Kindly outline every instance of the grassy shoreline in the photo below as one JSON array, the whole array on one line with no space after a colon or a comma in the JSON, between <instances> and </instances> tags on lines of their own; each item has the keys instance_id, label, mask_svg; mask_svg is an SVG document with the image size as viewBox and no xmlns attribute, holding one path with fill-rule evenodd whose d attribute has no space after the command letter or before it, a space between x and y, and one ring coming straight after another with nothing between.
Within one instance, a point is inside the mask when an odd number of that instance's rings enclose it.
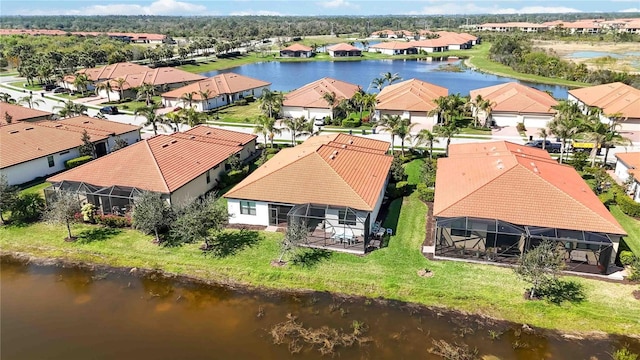
<instances>
[{"instance_id":1,"label":"grassy shoreline","mask_svg":"<svg viewBox=\"0 0 640 360\"><path fill-rule=\"evenodd\" d=\"M420 254L420 247L424 239L426 206L414 195L392 202L385 226L396 230L387 247L363 257L333 252L329 258L309 268L290 266L280 268L271 266L270 261L278 257L281 233L255 232L255 243L223 258L204 257L196 244L175 248L164 248L153 244L150 237L133 230L109 230L94 226L78 224L73 227L74 235L80 235L80 241L73 243L64 242L65 228L38 223L26 226L10 226L0 228L0 247L4 253L22 253L35 258L57 259L118 267L160 269L168 273L193 277L207 281L272 289L324 291L373 298L379 297L476 314L566 332L632 334L640 333L640 302L633 299L632 292L637 286L606 282L584 278L570 277L585 286L587 300L581 303L554 305L541 301L526 301L522 297L526 284L517 279L509 268L448 261L429 261ZM431 278L418 277L416 272L426 267L436 275Z\"/></svg>"}]
</instances>

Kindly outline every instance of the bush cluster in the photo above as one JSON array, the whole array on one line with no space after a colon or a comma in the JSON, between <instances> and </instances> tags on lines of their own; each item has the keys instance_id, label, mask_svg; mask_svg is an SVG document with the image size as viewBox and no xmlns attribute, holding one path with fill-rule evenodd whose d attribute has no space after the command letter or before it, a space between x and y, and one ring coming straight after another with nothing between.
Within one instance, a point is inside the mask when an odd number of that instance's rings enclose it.
<instances>
[{"instance_id":1,"label":"bush cluster","mask_svg":"<svg viewBox=\"0 0 640 360\"><path fill-rule=\"evenodd\" d=\"M65 167L66 169L70 169L79 166L92 160L93 158L89 155L85 155L87 156L82 156L68 160L65 163Z\"/></svg>"},{"instance_id":2,"label":"bush cluster","mask_svg":"<svg viewBox=\"0 0 640 360\"><path fill-rule=\"evenodd\" d=\"M387 186L387 195L390 199L394 200L392 199L400 198L406 195L411 191L411 187L408 183L407 181L400 181L396 183L392 183Z\"/></svg>"},{"instance_id":3,"label":"bush cluster","mask_svg":"<svg viewBox=\"0 0 640 360\"><path fill-rule=\"evenodd\" d=\"M356 128L361 126L361 121L358 119L344 119L342 122L342 127L347 128Z\"/></svg>"},{"instance_id":4,"label":"bush cluster","mask_svg":"<svg viewBox=\"0 0 640 360\"><path fill-rule=\"evenodd\" d=\"M225 187L235 184L239 182L247 176L248 170L248 166L240 170L232 170L228 172L222 174L220 178L220 186L224 188Z\"/></svg>"},{"instance_id":5,"label":"bush cluster","mask_svg":"<svg viewBox=\"0 0 640 360\"><path fill-rule=\"evenodd\" d=\"M132 223L131 218L127 217L120 216L114 215L95 215L95 221L99 224L111 228L120 228L131 227Z\"/></svg>"},{"instance_id":6,"label":"bush cluster","mask_svg":"<svg viewBox=\"0 0 640 360\"><path fill-rule=\"evenodd\" d=\"M518 132L522 132L526 131L526 128L524 123L520 122L518 123L517 123L516 127Z\"/></svg>"},{"instance_id":7,"label":"bush cluster","mask_svg":"<svg viewBox=\"0 0 640 360\"><path fill-rule=\"evenodd\" d=\"M620 263L624 266L630 265L634 262L635 258L635 257L632 251L626 250L622 250L619 255Z\"/></svg>"},{"instance_id":8,"label":"bush cluster","mask_svg":"<svg viewBox=\"0 0 640 360\"><path fill-rule=\"evenodd\" d=\"M429 188L426 184L422 183L421 183L417 185L416 190L418 194L419 199L424 202L432 202L434 201L435 191L433 188Z\"/></svg>"}]
</instances>

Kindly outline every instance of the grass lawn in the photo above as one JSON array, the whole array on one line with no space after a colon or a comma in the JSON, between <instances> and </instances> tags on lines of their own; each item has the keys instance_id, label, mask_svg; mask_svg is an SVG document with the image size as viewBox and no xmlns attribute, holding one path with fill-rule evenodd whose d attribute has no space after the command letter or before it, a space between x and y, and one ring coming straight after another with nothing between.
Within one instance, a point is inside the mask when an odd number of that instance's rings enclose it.
<instances>
[{"instance_id":1,"label":"grass lawn","mask_svg":"<svg viewBox=\"0 0 640 360\"><path fill-rule=\"evenodd\" d=\"M638 256L640 256L640 220L635 219L623 213L617 205L609 207L612 214L628 234L624 239L625 242L634 253Z\"/></svg>"},{"instance_id":2,"label":"grass lawn","mask_svg":"<svg viewBox=\"0 0 640 360\"><path fill-rule=\"evenodd\" d=\"M9 85L11 85L19 88L24 89L35 91L41 91L43 90L42 85L36 83L32 85L28 85L28 83L25 79L25 81L21 81L9 83Z\"/></svg>"},{"instance_id":3,"label":"grass lawn","mask_svg":"<svg viewBox=\"0 0 640 360\"><path fill-rule=\"evenodd\" d=\"M416 159L409 162L404 165L405 173L407 176L407 182L410 184L416 185L421 182L422 177L421 175L422 167L425 162L425 159Z\"/></svg>"},{"instance_id":4,"label":"grass lawn","mask_svg":"<svg viewBox=\"0 0 640 360\"><path fill-rule=\"evenodd\" d=\"M130 101L121 103L114 103L113 105L117 106L119 110L129 111L134 112L139 108L145 107L146 105L145 101L140 101L132 100L134 101ZM162 102L160 94L152 97L152 101L156 104L161 104ZM101 104L100 106L104 105L106 106L108 104L104 103L106 104Z\"/></svg>"},{"instance_id":5,"label":"grass lawn","mask_svg":"<svg viewBox=\"0 0 640 360\"><path fill-rule=\"evenodd\" d=\"M640 332L640 303L630 295L637 286L574 278L586 287L587 301L577 304L552 305L543 301L525 301L522 295L526 285L515 277L511 270L494 266L447 261L430 262L419 251L424 237L426 206L413 195L393 202L383 226L393 229L394 233L387 247L366 256L332 253L330 258L308 268L289 266L281 268L271 266L270 261L278 257L281 233L255 232L256 243L224 258L204 257L196 244L175 248L163 248L151 243L151 238L133 230L119 230L111 231L88 225L73 225L73 233L81 239L75 243L64 242L66 228L39 223L27 226L0 227L0 247L6 252L18 251L42 258L59 258L125 267L157 268L178 274L189 275L222 282L230 282L279 289L307 289L401 300L481 314L543 327L572 331L601 331L613 333L630 334ZM416 275L417 270L429 268L436 275L430 278L422 278ZM230 238L238 235L232 231Z\"/></svg>"},{"instance_id":6,"label":"grass lawn","mask_svg":"<svg viewBox=\"0 0 640 360\"><path fill-rule=\"evenodd\" d=\"M466 128L460 128L460 134L479 135L483 135L490 136L493 134L492 133L490 129L486 129Z\"/></svg>"},{"instance_id":7,"label":"grass lawn","mask_svg":"<svg viewBox=\"0 0 640 360\"><path fill-rule=\"evenodd\" d=\"M260 110L258 101L254 101L245 105L236 105L227 107L223 109L217 111L212 114L215 114L208 117L214 121L223 122L240 123L244 123L253 124L255 119L262 114ZM214 117L217 115L217 119Z\"/></svg>"},{"instance_id":8,"label":"grass lawn","mask_svg":"<svg viewBox=\"0 0 640 360\"><path fill-rule=\"evenodd\" d=\"M40 182L42 183L35 184L21 190L20 192L24 194L37 193L44 197L44 189L50 186L51 184L47 182Z\"/></svg>"}]
</instances>

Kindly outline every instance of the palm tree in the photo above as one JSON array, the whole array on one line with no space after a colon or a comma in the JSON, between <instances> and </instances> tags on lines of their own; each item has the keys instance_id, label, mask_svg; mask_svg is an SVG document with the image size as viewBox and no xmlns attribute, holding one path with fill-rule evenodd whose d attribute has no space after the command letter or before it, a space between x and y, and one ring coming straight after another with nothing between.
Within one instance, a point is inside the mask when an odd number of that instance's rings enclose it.
<instances>
[{"instance_id":1,"label":"palm tree","mask_svg":"<svg viewBox=\"0 0 640 360\"><path fill-rule=\"evenodd\" d=\"M466 107L466 103L465 99L458 94L450 94L452 95L442 96L434 100L437 106L427 114L430 116L436 115L443 123L447 124L453 121L458 119L464 115Z\"/></svg>"},{"instance_id":2,"label":"palm tree","mask_svg":"<svg viewBox=\"0 0 640 360\"><path fill-rule=\"evenodd\" d=\"M387 73L382 73L381 75L385 82L389 85L397 81L402 80L398 73L385 72Z\"/></svg>"},{"instance_id":3,"label":"palm tree","mask_svg":"<svg viewBox=\"0 0 640 360\"><path fill-rule=\"evenodd\" d=\"M484 113L484 122L483 127L488 125L491 114L492 108L495 103L487 99L484 99L479 93L473 101L473 104L475 108L475 112L474 116L475 126L478 127L480 112Z\"/></svg>"},{"instance_id":4,"label":"palm tree","mask_svg":"<svg viewBox=\"0 0 640 360\"><path fill-rule=\"evenodd\" d=\"M327 103L330 108L331 114L331 118L333 121L334 117L334 111L335 107L337 104L337 95L333 92L327 92L323 93L322 97Z\"/></svg>"},{"instance_id":5,"label":"palm tree","mask_svg":"<svg viewBox=\"0 0 640 360\"><path fill-rule=\"evenodd\" d=\"M110 94L112 90L111 82L108 80L109 81L104 81L97 84L95 90L97 95L99 91L103 90L106 92L109 104L111 102L110 98Z\"/></svg>"},{"instance_id":6,"label":"palm tree","mask_svg":"<svg viewBox=\"0 0 640 360\"><path fill-rule=\"evenodd\" d=\"M58 115L63 118L81 115L87 115L88 108L84 104L76 103L70 100L66 101L67 102L61 101L64 106L57 106L53 109L59 109Z\"/></svg>"},{"instance_id":7,"label":"palm tree","mask_svg":"<svg viewBox=\"0 0 640 360\"><path fill-rule=\"evenodd\" d=\"M155 94L155 86L152 84L147 83L143 83L137 90L137 100L139 101L143 99L145 100L145 105L146 103L147 107L151 105L152 103L152 98Z\"/></svg>"},{"instance_id":8,"label":"palm tree","mask_svg":"<svg viewBox=\"0 0 640 360\"><path fill-rule=\"evenodd\" d=\"M541 128L538 132L538 136L542 138L543 140L542 145L542 149L545 150L546 148L546 141L549 135L546 128Z\"/></svg>"},{"instance_id":9,"label":"palm tree","mask_svg":"<svg viewBox=\"0 0 640 360\"><path fill-rule=\"evenodd\" d=\"M434 131L441 137L446 138L446 142L445 155L448 156L448 151L452 137L460 132L459 123L455 120L454 120L444 124L434 127Z\"/></svg>"},{"instance_id":10,"label":"palm tree","mask_svg":"<svg viewBox=\"0 0 640 360\"><path fill-rule=\"evenodd\" d=\"M307 119L303 116L299 117L290 119L285 119L283 122L285 126L291 133L292 142L292 146L296 146L296 138L302 134L300 134L305 128L307 123Z\"/></svg>"},{"instance_id":11,"label":"palm tree","mask_svg":"<svg viewBox=\"0 0 640 360\"><path fill-rule=\"evenodd\" d=\"M259 106L261 111L270 118L274 118L274 114L279 113L283 100L283 96L280 92L271 91L268 89L264 89L259 100Z\"/></svg>"},{"instance_id":12,"label":"palm tree","mask_svg":"<svg viewBox=\"0 0 640 360\"><path fill-rule=\"evenodd\" d=\"M632 141L630 139L623 136L618 132L619 126L621 126L618 121L621 117L620 113L608 116L611 122L602 140L602 146L605 147L605 153L603 161L603 166L607 165L607 161L610 148L616 145L620 145L627 146L632 145Z\"/></svg>"},{"instance_id":13,"label":"palm tree","mask_svg":"<svg viewBox=\"0 0 640 360\"><path fill-rule=\"evenodd\" d=\"M581 116L581 112L577 104L566 101L560 101L558 105L554 106L553 109L557 110L553 120L549 124L549 131L557 137L561 139L562 146L561 149L559 162L563 163L567 140L571 139L578 133L580 124L579 120L579 116Z\"/></svg>"},{"instance_id":14,"label":"palm tree","mask_svg":"<svg viewBox=\"0 0 640 360\"><path fill-rule=\"evenodd\" d=\"M137 116L140 115L146 118L147 121L145 122L144 126L148 126L151 125L156 136L157 134L158 125L162 125L164 123L164 119L160 115L156 114L156 110L158 109L158 105L155 104L150 106L141 107L135 110L134 114Z\"/></svg>"},{"instance_id":15,"label":"palm tree","mask_svg":"<svg viewBox=\"0 0 640 360\"><path fill-rule=\"evenodd\" d=\"M211 96L212 93L210 89L206 89L208 90L200 91L199 90L199 94L203 102L202 111L204 111L208 110L208 101Z\"/></svg>"},{"instance_id":16,"label":"palm tree","mask_svg":"<svg viewBox=\"0 0 640 360\"><path fill-rule=\"evenodd\" d=\"M75 78L73 82L73 83L77 90L81 91L81 93L83 97L87 88L90 83L90 81L87 75L85 74L77 74Z\"/></svg>"},{"instance_id":17,"label":"palm tree","mask_svg":"<svg viewBox=\"0 0 640 360\"><path fill-rule=\"evenodd\" d=\"M124 86L126 85L130 85L126 80L125 78L117 78L114 80L120 93L120 100L123 101L124 99Z\"/></svg>"},{"instance_id":18,"label":"palm tree","mask_svg":"<svg viewBox=\"0 0 640 360\"><path fill-rule=\"evenodd\" d=\"M429 158L432 159L433 149L433 144L439 142L435 134L427 129L423 129L418 132L414 139L415 146L419 146L425 144L429 146Z\"/></svg>"},{"instance_id":19,"label":"palm tree","mask_svg":"<svg viewBox=\"0 0 640 360\"><path fill-rule=\"evenodd\" d=\"M268 117L264 115L259 115L254 121L255 126L253 132L255 134L262 134L264 138L264 143L266 148L268 141L268 136L270 131L269 128L271 122L275 125L275 119Z\"/></svg>"},{"instance_id":20,"label":"palm tree","mask_svg":"<svg viewBox=\"0 0 640 360\"><path fill-rule=\"evenodd\" d=\"M394 147L394 143L396 132L395 130L402 119L399 115L395 115L385 114L382 119L380 126L382 126L383 130L389 132L391 136L391 152L393 155Z\"/></svg>"},{"instance_id":21,"label":"palm tree","mask_svg":"<svg viewBox=\"0 0 640 360\"><path fill-rule=\"evenodd\" d=\"M401 119L394 130L395 134L400 138L401 142L401 153L404 157L404 148L405 140L411 140L411 131L416 124L412 124L409 118L405 118Z\"/></svg>"},{"instance_id":22,"label":"palm tree","mask_svg":"<svg viewBox=\"0 0 640 360\"><path fill-rule=\"evenodd\" d=\"M180 113L181 112L170 112L165 115L165 117L168 123L173 125L173 129L176 133L180 131L180 125L183 121L183 119Z\"/></svg>"},{"instance_id":23,"label":"palm tree","mask_svg":"<svg viewBox=\"0 0 640 360\"><path fill-rule=\"evenodd\" d=\"M188 108L190 109L182 109L178 112L181 113L182 121L182 122L190 127L194 127L197 125L204 123L204 119L201 113L192 108Z\"/></svg>"},{"instance_id":24,"label":"palm tree","mask_svg":"<svg viewBox=\"0 0 640 360\"><path fill-rule=\"evenodd\" d=\"M370 86L375 88L380 92L384 86L386 82L386 79L384 78L374 78L371 83Z\"/></svg>"},{"instance_id":25,"label":"palm tree","mask_svg":"<svg viewBox=\"0 0 640 360\"><path fill-rule=\"evenodd\" d=\"M180 100L184 103L182 104L186 107L192 108L192 104L194 99L194 96L198 93L194 92L187 92L189 93L184 93L180 98Z\"/></svg>"},{"instance_id":26,"label":"palm tree","mask_svg":"<svg viewBox=\"0 0 640 360\"><path fill-rule=\"evenodd\" d=\"M33 95L28 95L18 99L18 103L20 104L24 104L28 105L28 107L32 109L34 105L40 105L44 104L44 101L40 99L34 98Z\"/></svg>"},{"instance_id":27,"label":"palm tree","mask_svg":"<svg viewBox=\"0 0 640 360\"><path fill-rule=\"evenodd\" d=\"M4 92L0 92L0 102L7 103L15 103L16 101L16 100L12 98L10 94Z\"/></svg>"}]
</instances>

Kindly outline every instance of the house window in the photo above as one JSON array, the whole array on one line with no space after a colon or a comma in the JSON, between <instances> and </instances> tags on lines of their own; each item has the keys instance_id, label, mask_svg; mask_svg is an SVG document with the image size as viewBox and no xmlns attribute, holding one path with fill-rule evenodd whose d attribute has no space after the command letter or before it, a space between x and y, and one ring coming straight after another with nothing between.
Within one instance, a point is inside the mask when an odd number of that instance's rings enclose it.
<instances>
[{"instance_id":1,"label":"house window","mask_svg":"<svg viewBox=\"0 0 640 360\"><path fill-rule=\"evenodd\" d=\"M356 215L354 212L350 211L343 210L339 210L339 224L342 224L351 226L355 226L356 224Z\"/></svg>"},{"instance_id":2,"label":"house window","mask_svg":"<svg viewBox=\"0 0 640 360\"><path fill-rule=\"evenodd\" d=\"M70 153L70 151L65 151L63 152L62 152L58 155L65 155Z\"/></svg>"},{"instance_id":3,"label":"house window","mask_svg":"<svg viewBox=\"0 0 640 360\"><path fill-rule=\"evenodd\" d=\"M255 202L247 201L240 201L240 213L244 215L256 215L256 204Z\"/></svg>"},{"instance_id":4,"label":"house window","mask_svg":"<svg viewBox=\"0 0 640 360\"><path fill-rule=\"evenodd\" d=\"M208 185L211 181L210 173L211 172L207 171L206 176L206 182Z\"/></svg>"},{"instance_id":5,"label":"house window","mask_svg":"<svg viewBox=\"0 0 640 360\"><path fill-rule=\"evenodd\" d=\"M48 165L49 167L53 167L55 166L54 157L53 155L47 157Z\"/></svg>"}]
</instances>

